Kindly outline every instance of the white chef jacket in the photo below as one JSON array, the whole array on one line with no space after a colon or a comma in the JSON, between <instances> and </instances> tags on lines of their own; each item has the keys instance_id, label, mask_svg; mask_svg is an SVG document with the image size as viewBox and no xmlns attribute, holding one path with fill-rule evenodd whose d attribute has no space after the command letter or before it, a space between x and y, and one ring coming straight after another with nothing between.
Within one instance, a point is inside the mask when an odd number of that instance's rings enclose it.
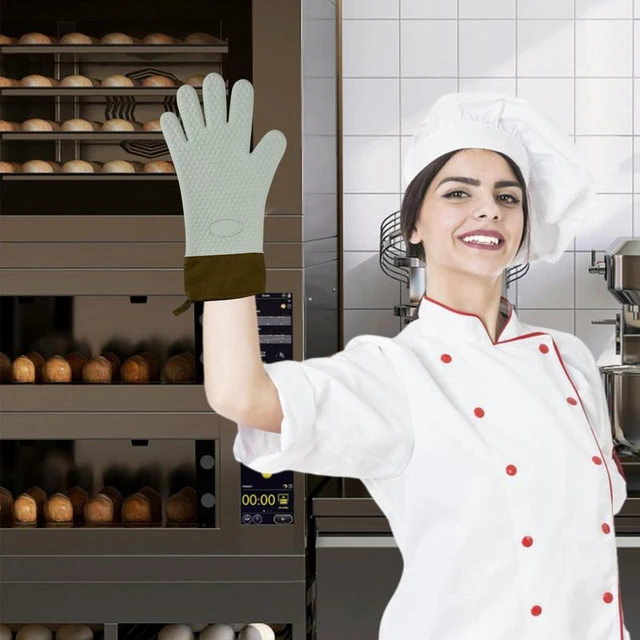
<instances>
[{"instance_id":1,"label":"white chef jacket","mask_svg":"<svg viewBox=\"0 0 640 640\"><path fill-rule=\"evenodd\" d=\"M383 615L378 640L630 640L623 621L614 520L626 498L626 483L614 458L609 414L599 370L588 347L575 335L521 323L506 297L500 307L509 320L494 344L479 317L451 309L426 296L421 300L418 317L393 338L365 335L352 339L343 351L329 357L264 364L278 391L284 416L279 435L239 424L233 450L236 460L259 472L276 473L284 470L360 479L388 520L404 562L401 580Z\"/></svg>"}]
</instances>

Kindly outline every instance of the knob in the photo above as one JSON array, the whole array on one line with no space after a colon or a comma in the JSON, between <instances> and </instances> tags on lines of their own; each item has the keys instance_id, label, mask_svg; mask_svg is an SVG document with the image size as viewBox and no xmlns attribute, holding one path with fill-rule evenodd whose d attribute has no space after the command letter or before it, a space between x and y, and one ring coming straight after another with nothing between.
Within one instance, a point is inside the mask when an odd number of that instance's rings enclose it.
<instances>
[{"instance_id":1,"label":"knob","mask_svg":"<svg viewBox=\"0 0 640 640\"><path fill-rule=\"evenodd\" d=\"M596 259L596 250L591 250L591 265L588 269L589 273L596 274L600 274L606 277L606 261L602 261L598 262Z\"/></svg>"}]
</instances>

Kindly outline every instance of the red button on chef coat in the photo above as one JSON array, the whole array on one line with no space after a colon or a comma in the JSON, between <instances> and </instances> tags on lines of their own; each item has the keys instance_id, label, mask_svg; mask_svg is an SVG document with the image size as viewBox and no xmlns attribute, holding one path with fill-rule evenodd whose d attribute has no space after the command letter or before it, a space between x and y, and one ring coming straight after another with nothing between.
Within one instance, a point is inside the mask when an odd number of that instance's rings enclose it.
<instances>
[{"instance_id":1,"label":"red button on chef coat","mask_svg":"<svg viewBox=\"0 0 640 640\"><path fill-rule=\"evenodd\" d=\"M533 539L529 536L525 536L522 540L522 542L523 546L528 547L532 546L533 542Z\"/></svg>"},{"instance_id":2,"label":"red button on chef coat","mask_svg":"<svg viewBox=\"0 0 640 640\"><path fill-rule=\"evenodd\" d=\"M576 399L572 397L568 397L567 400L568 403L575 406L575 405L579 404L578 403Z\"/></svg>"},{"instance_id":3,"label":"red button on chef coat","mask_svg":"<svg viewBox=\"0 0 640 640\"><path fill-rule=\"evenodd\" d=\"M452 359L451 355L447 354L442 354L441 357L442 362L446 363L450 363L452 360Z\"/></svg>"},{"instance_id":4,"label":"red button on chef coat","mask_svg":"<svg viewBox=\"0 0 640 640\"><path fill-rule=\"evenodd\" d=\"M612 593L608 592L605 592L603 596L603 599L605 603L610 603L612 602L614 598Z\"/></svg>"},{"instance_id":5,"label":"red button on chef coat","mask_svg":"<svg viewBox=\"0 0 640 640\"><path fill-rule=\"evenodd\" d=\"M542 609L540 606L536 605L531 609L531 610L532 615L537 616L541 615Z\"/></svg>"},{"instance_id":6,"label":"red button on chef coat","mask_svg":"<svg viewBox=\"0 0 640 640\"><path fill-rule=\"evenodd\" d=\"M480 418L484 417L485 413L483 409L478 407L474 411L474 415L475 413L476 417Z\"/></svg>"},{"instance_id":7,"label":"red button on chef coat","mask_svg":"<svg viewBox=\"0 0 640 640\"><path fill-rule=\"evenodd\" d=\"M597 456L593 456L592 459L592 460L596 465L600 465L602 464L602 460L601 458Z\"/></svg>"},{"instance_id":8,"label":"red button on chef coat","mask_svg":"<svg viewBox=\"0 0 640 640\"><path fill-rule=\"evenodd\" d=\"M547 345L543 344L542 343L539 347L539 350L543 353L545 354L549 352L549 349Z\"/></svg>"},{"instance_id":9,"label":"red button on chef coat","mask_svg":"<svg viewBox=\"0 0 640 640\"><path fill-rule=\"evenodd\" d=\"M606 534L610 533L611 529L609 525L607 523L603 523L602 525L602 529L605 534Z\"/></svg>"},{"instance_id":10,"label":"red button on chef coat","mask_svg":"<svg viewBox=\"0 0 640 640\"><path fill-rule=\"evenodd\" d=\"M506 470L507 474L512 476L517 474L517 467L514 465L508 465L506 468Z\"/></svg>"}]
</instances>

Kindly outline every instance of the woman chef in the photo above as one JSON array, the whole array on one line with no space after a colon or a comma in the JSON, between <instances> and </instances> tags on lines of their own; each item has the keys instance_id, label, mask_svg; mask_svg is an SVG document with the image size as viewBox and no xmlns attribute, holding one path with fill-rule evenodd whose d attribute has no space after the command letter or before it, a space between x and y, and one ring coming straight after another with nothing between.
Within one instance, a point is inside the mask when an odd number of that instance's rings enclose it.
<instances>
[{"instance_id":1,"label":"woman chef","mask_svg":"<svg viewBox=\"0 0 640 640\"><path fill-rule=\"evenodd\" d=\"M382 617L379 640L628 640L620 594L614 518L626 498L626 484L615 459L607 408L599 371L587 346L573 334L524 324L501 292L506 267L541 260L556 262L578 231L592 224L593 183L572 142L523 100L505 95L482 93L450 94L438 99L414 137L406 160L402 226L407 245L425 258L427 287L416 319L393 338L365 335L352 339L344 350L330 357L262 364L259 353L254 295L265 291L262 225L267 194L286 145L283 134L272 130L249 152L254 91L244 79L233 85L228 124L224 81L211 73L204 83L204 116L192 86L179 89L178 102L184 133L175 114L162 115L162 128L178 173L184 210L186 238L185 273L186 309L193 300L205 300L204 333L205 388L212 408L239 424L233 451L237 460L258 472L275 473L285 470L361 479L388 519L404 561L402 578Z\"/></svg>"}]
</instances>

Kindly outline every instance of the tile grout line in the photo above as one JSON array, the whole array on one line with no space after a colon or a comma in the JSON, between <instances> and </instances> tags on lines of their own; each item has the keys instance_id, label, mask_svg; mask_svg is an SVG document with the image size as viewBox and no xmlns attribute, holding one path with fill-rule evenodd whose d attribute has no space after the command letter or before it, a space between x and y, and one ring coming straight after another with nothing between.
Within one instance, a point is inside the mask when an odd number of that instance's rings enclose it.
<instances>
[{"instance_id":1,"label":"tile grout line","mask_svg":"<svg viewBox=\"0 0 640 640\"><path fill-rule=\"evenodd\" d=\"M573 32L574 42L573 51L574 59L573 63L574 69L573 73L574 103L574 121L573 125L574 145L576 144L577 126L577 68L577 23L576 19L577 11L577 0L573 0ZM574 273L573 277L574 285L573 306L574 304L573 315L573 334L577 335L577 270L576 247L576 241L574 236L573 243L573 267Z\"/></svg>"}]
</instances>

